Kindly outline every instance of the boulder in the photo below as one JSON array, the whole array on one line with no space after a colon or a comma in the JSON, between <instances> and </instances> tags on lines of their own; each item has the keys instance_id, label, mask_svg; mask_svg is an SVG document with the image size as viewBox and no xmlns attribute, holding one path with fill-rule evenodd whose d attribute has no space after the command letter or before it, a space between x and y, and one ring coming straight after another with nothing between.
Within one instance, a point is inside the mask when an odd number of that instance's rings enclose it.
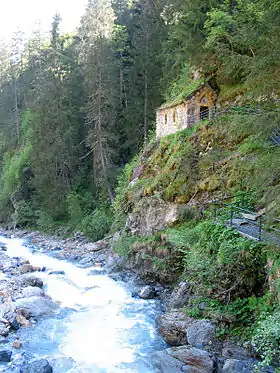
<instances>
[{"instance_id":1,"label":"boulder","mask_svg":"<svg viewBox=\"0 0 280 373\"><path fill-rule=\"evenodd\" d=\"M9 333L9 329L10 330L7 326L0 322L0 336L6 337Z\"/></svg>"},{"instance_id":2,"label":"boulder","mask_svg":"<svg viewBox=\"0 0 280 373\"><path fill-rule=\"evenodd\" d=\"M120 270L124 264L125 261L123 257L118 256L117 252L116 254L113 250L108 253L105 261L106 263L106 270L110 273L116 272Z\"/></svg>"},{"instance_id":3,"label":"boulder","mask_svg":"<svg viewBox=\"0 0 280 373\"><path fill-rule=\"evenodd\" d=\"M238 346L230 342L226 342L223 344L222 355L224 357L230 359L237 359L241 360L250 358L252 354L246 349L244 347Z\"/></svg>"},{"instance_id":4,"label":"boulder","mask_svg":"<svg viewBox=\"0 0 280 373\"><path fill-rule=\"evenodd\" d=\"M149 285L144 286L140 291L139 294L140 298L145 299L151 299L155 297L155 293L153 287Z\"/></svg>"},{"instance_id":5,"label":"boulder","mask_svg":"<svg viewBox=\"0 0 280 373\"><path fill-rule=\"evenodd\" d=\"M55 314L58 308L58 305L51 300L45 297L36 296L32 296L32 297L17 299L15 303L16 310L17 309L23 309L28 312L31 317L49 316Z\"/></svg>"},{"instance_id":6,"label":"boulder","mask_svg":"<svg viewBox=\"0 0 280 373\"><path fill-rule=\"evenodd\" d=\"M0 362L10 362L11 360L12 355L12 351L6 350L1 350L0 353Z\"/></svg>"},{"instance_id":7,"label":"boulder","mask_svg":"<svg viewBox=\"0 0 280 373\"><path fill-rule=\"evenodd\" d=\"M130 230L133 234L142 235L149 235L154 233L154 232L162 230L178 221L180 214L178 205L170 203L167 203L160 199L151 197L141 198L141 205L140 203L134 208L133 212L129 214L126 223L126 228Z\"/></svg>"},{"instance_id":8,"label":"boulder","mask_svg":"<svg viewBox=\"0 0 280 373\"><path fill-rule=\"evenodd\" d=\"M47 360L45 359L40 359L34 361L28 362L23 371L23 373L53 373L53 370L51 366Z\"/></svg>"},{"instance_id":9,"label":"boulder","mask_svg":"<svg viewBox=\"0 0 280 373\"><path fill-rule=\"evenodd\" d=\"M183 281L179 283L179 284L172 292L167 301L167 306L169 309L176 308L181 308L187 305L189 298L191 287L189 283L185 281Z\"/></svg>"},{"instance_id":10,"label":"boulder","mask_svg":"<svg viewBox=\"0 0 280 373\"><path fill-rule=\"evenodd\" d=\"M19 339L15 339L12 345L13 348L18 349L22 346L22 343Z\"/></svg>"},{"instance_id":11,"label":"boulder","mask_svg":"<svg viewBox=\"0 0 280 373\"><path fill-rule=\"evenodd\" d=\"M24 264L19 267L20 274L24 274L32 272L39 271L40 269L39 267L35 267L30 264Z\"/></svg>"},{"instance_id":12,"label":"boulder","mask_svg":"<svg viewBox=\"0 0 280 373\"><path fill-rule=\"evenodd\" d=\"M178 346L183 345L187 343L186 330L193 321L193 319L187 317L185 313L181 311L174 311L157 317L156 321L156 325L158 329L158 331L162 336L167 343L173 346Z\"/></svg>"},{"instance_id":13,"label":"boulder","mask_svg":"<svg viewBox=\"0 0 280 373\"><path fill-rule=\"evenodd\" d=\"M207 351L188 346L182 346L180 347L173 347L163 351L156 352L153 357L154 363L161 373L177 373L181 372L192 373L213 373L214 369L214 363Z\"/></svg>"},{"instance_id":14,"label":"boulder","mask_svg":"<svg viewBox=\"0 0 280 373\"><path fill-rule=\"evenodd\" d=\"M209 343L214 341L215 340L216 332L216 327L213 323L208 320L198 320L189 325L186 331L187 337L187 341L190 345L200 347L208 345Z\"/></svg>"},{"instance_id":15,"label":"boulder","mask_svg":"<svg viewBox=\"0 0 280 373\"><path fill-rule=\"evenodd\" d=\"M20 326L17 320L17 316L16 313L12 312L8 312L10 313L5 314L5 319L6 319L8 323L11 328L11 329L16 330L17 330L21 327Z\"/></svg>"},{"instance_id":16,"label":"boulder","mask_svg":"<svg viewBox=\"0 0 280 373\"><path fill-rule=\"evenodd\" d=\"M22 297L25 298L31 297L34 296L44 296L44 291L39 287L33 286L29 286L24 288L23 287L22 293Z\"/></svg>"},{"instance_id":17,"label":"boulder","mask_svg":"<svg viewBox=\"0 0 280 373\"><path fill-rule=\"evenodd\" d=\"M168 349L163 351L158 351L154 353L152 358L154 366L158 369L157 371L161 373L182 373L182 369L185 365L185 363L175 358L168 353Z\"/></svg>"},{"instance_id":18,"label":"boulder","mask_svg":"<svg viewBox=\"0 0 280 373\"><path fill-rule=\"evenodd\" d=\"M258 361L254 359L242 360L233 359L229 359L227 360L226 360L222 370L222 373L253 373L257 371L257 372L262 373L274 373L275 371L272 367L260 368L262 367L257 366L259 362Z\"/></svg>"},{"instance_id":19,"label":"boulder","mask_svg":"<svg viewBox=\"0 0 280 373\"><path fill-rule=\"evenodd\" d=\"M39 278L32 276L23 276L22 275L21 280L22 285L26 287L29 286L42 288L43 286L43 281Z\"/></svg>"},{"instance_id":20,"label":"boulder","mask_svg":"<svg viewBox=\"0 0 280 373\"><path fill-rule=\"evenodd\" d=\"M19 314L17 314L17 318L16 316L17 321L20 326L29 327L31 326L31 324L29 320L23 316Z\"/></svg>"},{"instance_id":21,"label":"boulder","mask_svg":"<svg viewBox=\"0 0 280 373\"><path fill-rule=\"evenodd\" d=\"M51 271L50 270L49 275L65 275L65 271L61 270L53 270L55 271Z\"/></svg>"},{"instance_id":22,"label":"boulder","mask_svg":"<svg viewBox=\"0 0 280 373\"><path fill-rule=\"evenodd\" d=\"M81 259L80 261L79 259L79 263L81 266L85 266L92 265L95 258L94 257L91 253L86 253L88 254L83 255Z\"/></svg>"}]
</instances>

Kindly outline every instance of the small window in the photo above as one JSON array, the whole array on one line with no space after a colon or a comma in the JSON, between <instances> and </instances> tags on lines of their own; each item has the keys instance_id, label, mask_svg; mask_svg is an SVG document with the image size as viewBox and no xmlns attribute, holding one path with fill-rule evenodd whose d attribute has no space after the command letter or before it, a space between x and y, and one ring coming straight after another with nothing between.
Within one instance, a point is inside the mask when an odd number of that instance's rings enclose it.
<instances>
[{"instance_id":1,"label":"small window","mask_svg":"<svg viewBox=\"0 0 280 373\"><path fill-rule=\"evenodd\" d=\"M168 117L167 116L167 112L164 116L165 124L167 124Z\"/></svg>"},{"instance_id":2,"label":"small window","mask_svg":"<svg viewBox=\"0 0 280 373\"><path fill-rule=\"evenodd\" d=\"M176 109L174 109L173 112L173 122L176 122Z\"/></svg>"},{"instance_id":3,"label":"small window","mask_svg":"<svg viewBox=\"0 0 280 373\"><path fill-rule=\"evenodd\" d=\"M209 102L208 104L208 98L205 96L203 96L200 101L201 105L208 106Z\"/></svg>"}]
</instances>

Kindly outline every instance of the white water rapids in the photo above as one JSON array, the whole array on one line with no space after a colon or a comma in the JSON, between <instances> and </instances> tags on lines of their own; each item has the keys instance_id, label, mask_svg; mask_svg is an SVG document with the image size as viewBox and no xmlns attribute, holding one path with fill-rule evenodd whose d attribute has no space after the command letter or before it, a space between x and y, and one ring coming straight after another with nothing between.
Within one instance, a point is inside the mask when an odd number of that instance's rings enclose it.
<instances>
[{"instance_id":1,"label":"white water rapids","mask_svg":"<svg viewBox=\"0 0 280 373\"><path fill-rule=\"evenodd\" d=\"M8 245L6 254L12 257L19 257L29 260L32 265L40 267L46 267L47 271L31 274L43 279L45 285L44 290L53 300L59 303L60 307L59 313L52 317L39 319L36 325L31 328L21 328L16 334L23 343L22 350L14 353L14 358L23 351L31 353L36 357L48 359L54 369L54 373L115 373L119 372L134 373L154 373L151 356L153 351L164 348L164 343L155 330L154 320L159 311L159 302L154 300L149 301L133 298L127 284L114 281L94 267L85 269L76 266L70 262L56 259L39 250L32 250L26 246L22 240L0 237L0 241ZM48 270L55 270L64 271L66 275L49 275ZM6 367L4 372L9 372Z\"/></svg>"}]
</instances>

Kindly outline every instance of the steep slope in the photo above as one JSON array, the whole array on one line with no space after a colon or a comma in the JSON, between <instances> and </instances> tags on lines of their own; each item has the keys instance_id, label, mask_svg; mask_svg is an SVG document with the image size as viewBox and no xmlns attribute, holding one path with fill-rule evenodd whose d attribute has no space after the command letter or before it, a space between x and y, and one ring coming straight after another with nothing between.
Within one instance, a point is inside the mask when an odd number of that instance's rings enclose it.
<instances>
[{"instance_id":1,"label":"steep slope","mask_svg":"<svg viewBox=\"0 0 280 373\"><path fill-rule=\"evenodd\" d=\"M280 148L271 141L270 137L280 118L277 107L262 107L234 107L227 115L221 116L212 121L203 121L193 127L150 143L134 161L127 165L119 182L115 204L115 229L120 228L126 221L126 227L121 237L114 245L116 252L126 258L125 264L136 271L147 280L167 282L176 286L179 280L187 281L190 289L180 304L190 316L198 318L210 318L219 324L219 334L222 339L238 337L250 341L256 353L262 354L267 364L278 358L279 336L275 336L275 323L279 306L279 248L272 243L257 242L242 237L237 231L216 223L213 218L213 201L229 199L230 203L239 204L254 212L266 208L265 229L275 232L279 226L279 205L280 171L278 163ZM230 219L226 214L224 220ZM261 328L266 323L267 327Z\"/></svg>"}]
</instances>

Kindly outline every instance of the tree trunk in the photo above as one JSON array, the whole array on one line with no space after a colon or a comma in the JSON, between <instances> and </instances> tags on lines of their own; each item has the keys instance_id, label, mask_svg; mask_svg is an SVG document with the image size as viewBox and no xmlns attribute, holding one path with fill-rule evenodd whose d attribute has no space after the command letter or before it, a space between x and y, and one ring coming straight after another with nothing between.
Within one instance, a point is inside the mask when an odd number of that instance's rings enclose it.
<instances>
[{"instance_id":1,"label":"tree trunk","mask_svg":"<svg viewBox=\"0 0 280 373\"><path fill-rule=\"evenodd\" d=\"M15 76L13 76L13 82L14 100L14 107L15 117L16 133L17 139L19 142L20 134L20 123L18 107L17 89L17 85Z\"/></svg>"},{"instance_id":2,"label":"tree trunk","mask_svg":"<svg viewBox=\"0 0 280 373\"><path fill-rule=\"evenodd\" d=\"M146 30L145 37L145 62L144 81L144 132L144 140L146 143L147 137L147 133L148 127L147 118L148 98L148 33Z\"/></svg>"}]
</instances>

